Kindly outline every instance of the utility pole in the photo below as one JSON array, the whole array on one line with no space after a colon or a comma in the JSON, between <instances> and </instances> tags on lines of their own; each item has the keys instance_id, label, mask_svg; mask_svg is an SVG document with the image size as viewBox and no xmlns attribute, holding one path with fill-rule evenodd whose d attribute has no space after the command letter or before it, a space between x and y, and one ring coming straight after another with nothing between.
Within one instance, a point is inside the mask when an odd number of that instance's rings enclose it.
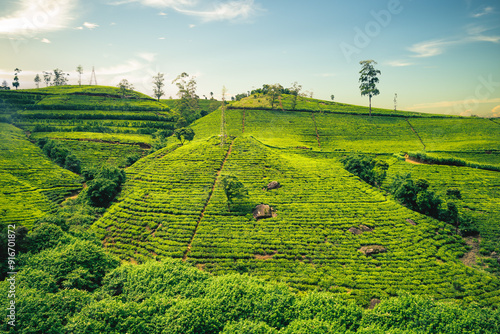
<instances>
[{"instance_id":1,"label":"utility pole","mask_svg":"<svg viewBox=\"0 0 500 334\"><path fill-rule=\"evenodd\" d=\"M225 95L227 91L227 90L224 85L222 91L222 98L221 117L221 128L220 132L221 140L221 144L220 142L221 147L223 147L225 143L225 137L227 136L226 131L225 111Z\"/></svg>"},{"instance_id":2,"label":"utility pole","mask_svg":"<svg viewBox=\"0 0 500 334\"><path fill-rule=\"evenodd\" d=\"M397 93L395 93L394 100L394 111L397 111Z\"/></svg>"},{"instance_id":3,"label":"utility pole","mask_svg":"<svg viewBox=\"0 0 500 334\"><path fill-rule=\"evenodd\" d=\"M92 72L90 80L90 84L91 86L93 81L95 86L96 84L97 86L96 73L95 75L94 65L92 68Z\"/></svg>"}]
</instances>

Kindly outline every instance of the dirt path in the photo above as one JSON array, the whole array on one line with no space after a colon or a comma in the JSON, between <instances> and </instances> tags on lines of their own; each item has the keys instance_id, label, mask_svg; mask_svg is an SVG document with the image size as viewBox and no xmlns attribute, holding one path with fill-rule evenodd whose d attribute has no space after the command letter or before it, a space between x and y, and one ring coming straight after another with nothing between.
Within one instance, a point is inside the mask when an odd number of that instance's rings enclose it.
<instances>
[{"instance_id":1,"label":"dirt path","mask_svg":"<svg viewBox=\"0 0 500 334\"><path fill-rule=\"evenodd\" d=\"M424 151L426 150L426 146L419 135L413 127L412 125L407 118L405 118L406 122L407 122L411 129L415 134L416 135L423 146Z\"/></svg>"},{"instance_id":2,"label":"dirt path","mask_svg":"<svg viewBox=\"0 0 500 334\"><path fill-rule=\"evenodd\" d=\"M481 241L480 237L467 237L463 239L465 240L465 242L471 247L472 247L470 251L465 254L461 259L462 263L467 266L471 267L476 264L476 257L479 251L479 246Z\"/></svg>"},{"instance_id":3,"label":"dirt path","mask_svg":"<svg viewBox=\"0 0 500 334\"><path fill-rule=\"evenodd\" d=\"M315 119L314 113L311 113L311 117L312 117L314 123L315 129L318 145L318 147L321 147L320 140L317 128L317 125Z\"/></svg>"},{"instance_id":4,"label":"dirt path","mask_svg":"<svg viewBox=\"0 0 500 334\"><path fill-rule=\"evenodd\" d=\"M413 164L418 164L416 165L424 164L424 163L417 161L413 159L406 154L405 157L405 162Z\"/></svg>"},{"instance_id":5,"label":"dirt path","mask_svg":"<svg viewBox=\"0 0 500 334\"><path fill-rule=\"evenodd\" d=\"M69 196L64 198L63 202L60 203L62 204L68 200L72 199L76 199L82 190L87 188L87 184L85 183L83 183L83 188L74 192L73 194Z\"/></svg>"},{"instance_id":6,"label":"dirt path","mask_svg":"<svg viewBox=\"0 0 500 334\"><path fill-rule=\"evenodd\" d=\"M216 185L227 159L231 153L234 142L234 138L228 150L219 170L218 170L214 181L208 197L202 210L196 224L193 234L185 252L182 259L184 261L188 260L187 259L188 253L189 253L192 247L192 243L195 237L200 223L204 216L204 213L210 201L215 189Z\"/></svg>"},{"instance_id":7,"label":"dirt path","mask_svg":"<svg viewBox=\"0 0 500 334\"><path fill-rule=\"evenodd\" d=\"M285 111L282 104L282 98L283 97L279 96L279 105L282 111Z\"/></svg>"}]
</instances>

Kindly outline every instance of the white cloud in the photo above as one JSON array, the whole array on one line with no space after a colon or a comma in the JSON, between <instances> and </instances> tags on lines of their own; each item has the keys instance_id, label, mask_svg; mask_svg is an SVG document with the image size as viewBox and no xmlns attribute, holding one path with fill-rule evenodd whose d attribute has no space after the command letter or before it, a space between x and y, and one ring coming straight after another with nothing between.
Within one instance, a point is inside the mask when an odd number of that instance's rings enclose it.
<instances>
[{"instance_id":1,"label":"white cloud","mask_svg":"<svg viewBox=\"0 0 500 334\"><path fill-rule=\"evenodd\" d=\"M149 65L135 59L131 59L122 64L115 65L110 67L99 68L95 70L96 74L101 75L114 75L125 74L137 71L143 69Z\"/></svg>"},{"instance_id":2,"label":"white cloud","mask_svg":"<svg viewBox=\"0 0 500 334\"><path fill-rule=\"evenodd\" d=\"M195 24L191 24L190 23L189 28L193 28L197 26Z\"/></svg>"},{"instance_id":3,"label":"white cloud","mask_svg":"<svg viewBox=\"0 0 500 334\"><path fill-rule=\"evenodd\" d=\"M480 26L470 25L465 28L467 34L460 37L446 39L434 40L417 43L408 48L408 50L414 53L413 57L431 57L439 55L445 52L446 49L451 46L479 42L483 42L500 43L500 36L490 35L485 35L484 33L491 29Z\"/></svg>"},{"instance_id":4,"label":"white cloud","mask_svg":"<svg viewBox=\"0 0 500 334\"><path fill-rule=\"evenodd\" d=\"M235 0L223 2L213 1L207 4L208 1L192 0L125 0L121 1L110 2L113 5L119 5L137 2L145 6L164 9L169 8L186 15L198 17L204 22L243 19L247 19L256 13L261 9L255 4L254 0ZM159 15L166 15L163 11Z\"/></svg>"},{"instance_id":5,"label":"white cloud","mask_svg":"<svg viewBox=\"0 0 500 334\"><path fill-rule=\"evenodd\" d=\"M410 51L416 54L412 57L429 57L436 56L443 53L446 47L455 43L451 41L439 40L435 40L433 41L428 41L422 42L415 44L409 48L409 52Z\"/></svg>"},{"instance_id":6,"label":"white cloud","mask_svg":"<svg viewBox=\"0 0 500 334\"><path fill-rule=\"evenodd\" d=\"M51 44L50 43L52 42L46 38L44 38L40 41L43 43Z\"/></svg>"},{"instance_id":7,"label":"white cloud","mask_svg":"<svg viewBox=\"0 0 500 334\"><path fill-rule=\"evenodd\" d=\"M212 9L203 11L191 10L185 10L177 8L176 10L187 15L194 16L201 18L204 22L213 21L233 20L238 19L247 19L256 13L257 9L255 5L253 0L241 0L239 1L232 1L224 3L220 3L214 4Z\"/></svg>"},{"instance_id":8,"label":"white cloud","mask_svg":"<svg viewBox=\"0 0 500 334\"><path fill-rule=\"evenodd\" d=\"M89 29L93 29L97 27L99 27L99 25L94 23L84 22L83 25L84 27Z\"/></svg>"},{"instance_id":9,"label":"white cloud","mask_svg":"<svg viewBox=\"0 0 500 334\"><path fill-rule=\"evenodd\" d=\"M167 16L167 14L163 12L161 12L157 15L163 16Z\"/></svg>"},{"instance_id":10,"label":"white cloud","mask_svg":"<svg viewBox=\"0 0 500 334\"><path fill-rule=\"evenodd\" d=\"M494 12L494 8L489 6L481 9L479 11L472 14L470 15L474 18L478 18L483 16Z\"/></svg>"},{"instance_id":11,"label":"white cloud","mask_svg":"<svg viewBox=\"0 0 500 334\"><path fill-rule=\"evenodd\" d=\"M388 65L394 67L404 67L413 65L415 64L407 61L403 61L397 60L396 61L392 61L388 62Z\"/></svg>"},{"instance_id":12,"label":"white cloud","mask_svg":"<svg viewBox=\"0 0 500 334\"><path fill-rule=\"evenodd\" d=\"M16 10L0 18L0 35L14 35L28 38L33 36L40 32L54 31L63 29L68 27L69 23L74 19L75 14L74 12L78 4L78 0L40 0L36 1L28 0L19 0L17 6Z\"/></svg>"}]
</instances>

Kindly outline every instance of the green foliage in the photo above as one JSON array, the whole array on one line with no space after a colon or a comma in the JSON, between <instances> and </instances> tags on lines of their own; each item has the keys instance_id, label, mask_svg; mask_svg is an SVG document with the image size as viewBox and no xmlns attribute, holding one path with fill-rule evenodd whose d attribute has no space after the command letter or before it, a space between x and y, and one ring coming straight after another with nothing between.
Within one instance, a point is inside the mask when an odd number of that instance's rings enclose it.
<instances>
[{"instance_id":1,"label":"green foliage","mask_svg":"<svg viewBox=\"0 0 500 334\"><path fill-rule=\"evenodd\" d=\"M126 79L122 79L117 86L120 89L121 97L124 98L126 97L126 94L134 89L133 85Z\"/></svg>"},{"instance_id":2,"label":"green foliage","mask_svg":"<svg viewBox=\"0 0 500 334\"><path fill-rule=\"evenodd\" d=\"M81 162L74 154L70 154L70 152L61 145L55 141L50 139L44 138L40 138L37 142L38 145L48 157L53 161L60 166L65 168L75 173L81 173Z\"/></svg>"},{"instance_id":3,"label":"green foliage","mask_svg":"<svg viewBox=\"0 0 500 334\"><path fill-rule=\"evenodd\" d=\"M457 199L461 199L462 198L460 190L456 188L450 188L446 190L446 196L451 197L453 197Z\"/></svg>"},{"instance_id":4,"label":"green foliage","mask_svg":"<svg viewBox=\"0 0 500 334\"><path fill-rule=\"evenodd\" d=\"M455 166L465 166L473 168L479 168L487 170L500 171L500 166L482 162L476 162L483 159L479 159L479 156L486 154L471 154L473 153L458 154L458 156L463 155L467 160L460 158L455 157L454 154L444 154L440 153L428 154L420 152L409 152L408 156L418 161L429 164L435 164ZM495 159L488 159L488 162Z\"/></svg>"},{"instance_id":5,"label":"green foliage","mask_svg":"<svg viewBox=\"0 0 500 334\"><path fill-rule=\"evenodd\" d=\"M68 243L69 240L61 228L61 227L54 224L48 223L43 223L36 225L27 237L27 251L30 251L34 253L37 253L45 249L52 248L56 246L60 243Z\"/></svg>"},{"instance_id":6,"label":"green foliage","mask_svg":"<svg viewBox=\"0 0 500 334\"><path fill-rule=\"evenodd\" d=\"M373 67L373 64L378 64L372 60L365 60L360 62L361 66L359 82L361 83L359 88L362 96L367 95L369 96L369 101L370 115L371 117L371 98L380 94L380 92L376 86L379 81L377 75L380 75L381 72Z\"/></svg>"},{"instance_id":7,"label":"green foliage","mask_svg":"<svg viewBox=\"0 0 500 334\"><path fill-rule=\"evenodd\" d=\"M386 170L389 168L388 164L382 161L378 161L367 156L357 155L352 155L343 157L340 161L344 164L344 168L350 172L360 177L364 181L371 185L376 186L380 186L384 180L386 176Z\"/></svg>"},{"instance_id":8,"label":"green foliage","mask_svg":"<svg viewBox=\"0 0 500 334\"><path fill-rule=\"evenodd\" d=\"M25 265L30 268L44 271L52 275L56 281L58 287L68 289L73 288L92 291L99 287L105 274L114 268L118 266L119 262L110 256L99 246L92 242L81 240L77 240L71 243L44 250L37 254L28 258Z\"/></svg>"},{"instance_id":9,"label":"green foliage","mask_svg":"<svg viewBox=\"0 0 500 334\"><path fill-rule=\"evenodd\" d=\"M500 328L498 320L500 315L499 311L487 310L481 311L475 307L465 307L461 305L453 303L438 303L427 297L413 296L408 294L404 294L398 298L392 298L376 306L372 312L368 312L363 319L363 324L367 325L375 325L381 329L392 332L393 329L402 329L414 331L418 333L447 333L451 334L476 332L481 327L480 333L496 333Z\"/></svg>"},{"instance_id":10,"label":"green foliage","mask_svg":"<svg viewBox=\"0 0 500 334\"><path fill-rule=\"evenodd\" d=\"M161 333L156 329L155 316L160 313L165 312L165 309L169 307L170 301L158 301L154 303L144 303L140 304L134 303L124 303L115 299L103 299L86 305L81 311L70 319L64 329L70 333L87 333L108 333L113 334L128 333L132 334L149 333Z\"/></svg>"},{"instance_id":11,"label":"green foliage","mask_svg":"<svg viewBox=\"0 0 500 334\"><path fill-rule=\"evenodd\" d=\"M56 293L47 293L41 290L28 288L23 288L16 291L16 323L15 331L12 331L13 328L4 320L0 325L0 329L4 333L10 333L12 332L21 334L42 333L51 334L64 333L66 324L73 315L79 313L85 305L91 302L92 295L86 291L74 289L63 289ZM6 282L2 282L0 289L4 290ZM8 307L3 300L2 308ZM38 285L35 283L34 288ZM8 302L7 298L3 299ZM6 291L4 295L8 295Z\"/></svg>"},{"instance_id":12,"label":"green foliage","mask_svg":"<svg viewBox=\"0 0 500 334\"><path fill-rule=\"evenodd\" d=\"M182 145L187 141L192 141L194 138L195 134L192 128L179 128L178 130L177 128L174 132L175 137L180 141Z\"/></svg>"},{"instance_id":13,"label":"green foliage","mask_svg":"<svg viewBox=\"0 0 500 334\"><path fill-rule=\"evenodd\" d=\"M197 117L196 113L197 113L199 106L198 102L199 98L196 92L196 82L194 77L190 77L187 73L183 72L176 79L172 81L179 89L178 94L179 100L177 100L175 104L175 108L179 116L186 120L187 124L178 126L179 127L184 127L188 124L194 121Z\"/></svg>"},{"instance_id":14,"label":"green foliage","mask_svg":"<svg viewBox=\"0 0 500 334\"><path fill-rule=\"evenodd\" d=\"M203 295L204 283L210 276L203 272L185 264L181 260L165 259L160 262L153 261L149 261L140 266L128 265L123 265L115 269L106 275L102 283L102 291L112 296L119 296L124 301L132 301L137 302L160 295L164 297L176 297L191 298Z\"/></svg>"},{"instance_id":15,"label":"green foliage","mask_svg":"<svg viewBox=\"0 0 500 334\"><path fill-rule=\"evenodd\" d=\"M259 322L248 320L243 320L238 322L233 322L226 325L221 333L222 334L278 334L278 330L268 325L264 322Z\"/></svg>"},{"instance_id":16,"label":"green foliage","mask_svg":"<svg viewBox=\"0 0 500 334\"><path fill-rule=\"evenodd\" d=\"M122 185L125 181L126 177L125 172L115 167L103 167L99 169L89 170L84 171L82 174L87 182L87 188L85 191L86 196L95 207L107 207L120 191Z\"/></svg>"},{"instance_id":17,"label":"green foliage","mask_svg":"<svg viewBox=\"0 0 500 334\"><path fill-rule=\"evenodd\" d=\"M234 201L238 199L242 199L248 195L248 191L242 183L238 179L238 178L232 175L224 175L221 180L222 186L227 199L229 211L232 204L233 205Z\"/></svg>"},{"instance_id":18,"label":"green foliage","mask_svg":"<svg viewBox=\"0 0 500 334\"><path fill-rule=\"evenodd\" d=\"M337 324L324 321L317 319L312 319L304 320L300 319L294 321L287 327L279 333L290 334L337 334L346 333L345 329L337 325Z\"/></svg>"},{"instance_id":19,"label":"green foliage","mask_svg":"<svg viewBox=\"0 0 500 334\"><path fill-rule=\"evenodd\" d=\"M126 164L129 166L133 164L140 159L140 155L138 154L135 154L127 156L126 160Z\"/></svg>"},{"instance_id":20,"label":"green foliage","mask_svg":"<svg viewBox=\"0 0 500 334\"><path fill-rule=\"evenodd\" d=\"M76 190L81 189L81 185L78 175L73 173L58 166L47 158L37 146L29 142L22 131L9 124L0 123L0 190L0 223L23 225L30 228L35 221L48 213L53 212L64 198Z\"/></svg>"},{"instance_id":21,"label":"green foliage","mask_svg":"<svg viewBox=\"0 0 500 334\"><path fill-rule=\"evenodd\" d=\"M342 299L326 293L322 293L312 292L297 300L294 306L297 319L306 320L316 319L330 323L335 323L347 330L356 330L363 315L362 311L356 303L352 301Z\"/></svg>"}]
</instances>

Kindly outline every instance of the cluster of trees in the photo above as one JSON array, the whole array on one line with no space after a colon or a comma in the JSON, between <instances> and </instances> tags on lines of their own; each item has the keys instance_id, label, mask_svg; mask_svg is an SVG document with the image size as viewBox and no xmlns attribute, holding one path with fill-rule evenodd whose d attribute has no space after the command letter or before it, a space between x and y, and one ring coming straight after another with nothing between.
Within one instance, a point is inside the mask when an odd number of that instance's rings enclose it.
<instances>
[{"instance_id":1,"label":"cluster of trees","mask_svg":"<svg viewBox=\"0 0 500 334\"><path fill-rule=\"evenodd\" d=\"M233 205L235 200L242 199L248 195L248 191L243 184L239 181L237 177L233 175L224 175L221 180L225 195L227 199L228 209L230 211Z\"/></svg>"},{"instance_id":2,"label":"cluster of trees","mask_svg":"<svg viewBox=\"0 0 500 334\"><path fill-rule=\"evenodd\" d=\"M413 180L410 174L396 176L391 185L390 189L395 198L399 200L404 205L413 210L432 217L449 223L455 226L460 233L465 236L478 234L478 230L472 218L466 215L460 215L456 203L452 200L462 198L459 189L447 189L447 200L445 200L429 189L429 184L427 180L421 179Z\"/></svg>"},{"instance_id":3,"label":"cluster of trees","mask_svg":"<svg viewBox=\"0 0 500 334\"><path fill-rule=\"evenodd\" d=\"M42 149L46 156L60 166L73 172L79 174L81 171L81 163L79 159L65 148L55 141L47 138L41 138L37 140L37 145Z\"/></svg>"},{"instance_id":4,"label":"cluster of trees","mask_svg":"<svg viewBox=\"0 0 500 334\"><path fill-rule=\"evenodd\" d=\"M413 180L410 174L398 175L393 179L389 189L394 198L410 209L453 225L464 236L477 234L478 230L472 218L466 215L459 215L457 204L453 201L461 198L460 190L455 188L446 190L447 200L444 200L435 193L429 189L429 181L422 179ZM386 172L389 167L387 163L375 159L368 156L355 154L341 158L345 169L358 176L364 181L374 186L380 187L386 176Z\"/></svg>"},{"instance_id":5,"label":"cluster of trees","mask_svg":"<svg viewBox=\"0 0 500 334\"><path fill-rule=\"evenodd\" d=\"M297 102L297 98L301 95L300 92L303 87L296 82L294 82L290 88L284 88L280 83L272 84L265 84L260 88L251 91L250 94L252 95L261 94L266 95L271 105L271 109L273 109L280 95L285 94L292 95L292 110L296 109Z\"/></svg>"},{"instance_id":6,"label":"cluster of trees","mask_svg":"<svg viewBox=\"0 0 500 334\"><path fill-rule=\"evenodd\" d=\"M105 208L109 206L115 197L121 190L122 185L126 179L126 175L124 171L115 167L103 167L99 168L87 169L81 172L88 187L84 191L83 197L87 198L92 206Z\"/></svg>"},{"instance_id":7,"label":"cluster of trees","mask_svg":"<svg viewBox=\"0 0 500 334\"><path fill-rule=\"evenodd\" d=\"M122 79L117 86L120 90L120 91L122 98L124 98L126 97L126 93L133 90L134 88L132 84L126 79Z\"/></svg>"},{"instance_id":8,"label":"cluster of trees","mask_svg":"<svg viewBox=\"0 0 500 334\"><path fill-rule=\"evenodd\" d=\"M385 162L371 158L371 157L356 154L354 155L346 156L341 159L345 169L354 174L358 176L364 181L373 186L377 186L379 189L386 177L386 172L389 167L389 165Z\"/></svg>"}]
</instances>

